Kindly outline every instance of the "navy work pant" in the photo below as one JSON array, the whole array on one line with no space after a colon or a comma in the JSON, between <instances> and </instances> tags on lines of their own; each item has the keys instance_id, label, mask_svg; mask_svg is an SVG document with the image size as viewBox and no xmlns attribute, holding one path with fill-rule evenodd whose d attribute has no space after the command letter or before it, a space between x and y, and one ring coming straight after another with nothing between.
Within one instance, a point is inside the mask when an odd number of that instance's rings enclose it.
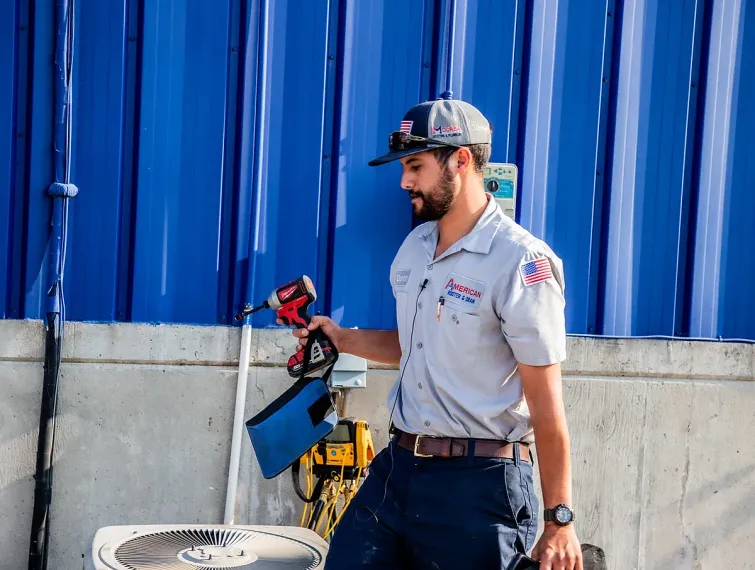
<instances>
[{"instance_id":1,"label":"navy work pant","mask_svg":"<svg viewBox=\"0 0 755 570\"><path fill-rule=\"evenodd\" d=\"M532 464L519 460L518 445L515 459L469 457L451 458L421 458L392 442L373 459L368 475L343 515L333 535L324 570L352 570L365 569L458 570L468 568L478 570L503 570L516 552L530 553L537 533L538 500L534 492Z\"/></svg>"}]
</instances>

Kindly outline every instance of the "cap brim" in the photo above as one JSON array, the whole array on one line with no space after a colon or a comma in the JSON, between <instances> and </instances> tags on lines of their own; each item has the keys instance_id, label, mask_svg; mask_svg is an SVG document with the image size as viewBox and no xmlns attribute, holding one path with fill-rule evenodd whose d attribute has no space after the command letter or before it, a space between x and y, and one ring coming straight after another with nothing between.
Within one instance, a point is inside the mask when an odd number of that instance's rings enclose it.
<instances>
[{"instance_id":1,"label":"cap brim","mask_svg":"<svg viewBox=\"0 0 755 570\"><path fill-rule=\"evenodd\" d=\"M419 153L424 152L437 147L433 146L428 146L426 147L416 147L399 151L392 151L385 154L372 160L367 164L370 166L377 166L392 162L406 156Z\"/></svg>"}]
</instances>

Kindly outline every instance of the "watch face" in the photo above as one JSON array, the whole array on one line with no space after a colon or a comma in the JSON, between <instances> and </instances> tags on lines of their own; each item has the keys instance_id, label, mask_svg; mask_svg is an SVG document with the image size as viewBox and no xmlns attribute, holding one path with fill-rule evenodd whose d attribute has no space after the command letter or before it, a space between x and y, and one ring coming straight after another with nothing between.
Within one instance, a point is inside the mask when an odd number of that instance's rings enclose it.
<instances>
[{"instance_id":1,"label":"watch face","mask_svg":"<svg viewBox=\"0 0 755 570\"><path fill-rule=\"evenodd\" d=\"M570 523L572 517L571 512L566 506L558 506L555 510L555 515L556 521L562 524Z\"/></svg>"}]
</instances>

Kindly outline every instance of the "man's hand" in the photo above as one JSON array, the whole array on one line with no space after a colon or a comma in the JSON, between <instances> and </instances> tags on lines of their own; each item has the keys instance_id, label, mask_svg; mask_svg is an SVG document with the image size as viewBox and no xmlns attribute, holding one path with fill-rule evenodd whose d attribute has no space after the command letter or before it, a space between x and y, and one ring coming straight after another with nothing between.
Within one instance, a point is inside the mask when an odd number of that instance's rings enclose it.
<instances>
[{"instance_id":1,"label":"man's hand","mask_svg":"<svg viewBox=\"0 0 755 570\"><path fill-rule=\"evenodd\" d=\"M394 365L399 365L401 357L401 350L397 330L361 330L341 327L326 316L313 316L308 328L295 328L291 333L300 340L295 350L298 352L304 349L310 332L320 327L335 346L339 353L346 353L373 361ZM276 323L283 325L283 321L279 318Z\"/></svg>"},{"instance_id":2,"label":"man's hand","mask_svg":"<svg viewBox=\"0 0 755 570\"><path fill-rule=\"evenodd\" d=\"M299 343L296 348L297 353L305 348L310 331L320 328L331 341L339 352L343 351L343 335L344 329L338 325L329 318L324 316L313 316L308 328L294 328L293 335L299 339ZM281 319L277 319L277 323L281 325L285 324Z\"/></svg>"},{"instance_id":3,"label":"man's hand","mask_svg":"<svg viewBox=\"0 0 755 570\"><path fill-rule=\"evenodd\" d=\"M540 562L540 570L583 570L581 546L572 525L562 527L549 522L545 526L544 531L534 548L532 554L532 558Z\"/></svg>"}]
</instances>

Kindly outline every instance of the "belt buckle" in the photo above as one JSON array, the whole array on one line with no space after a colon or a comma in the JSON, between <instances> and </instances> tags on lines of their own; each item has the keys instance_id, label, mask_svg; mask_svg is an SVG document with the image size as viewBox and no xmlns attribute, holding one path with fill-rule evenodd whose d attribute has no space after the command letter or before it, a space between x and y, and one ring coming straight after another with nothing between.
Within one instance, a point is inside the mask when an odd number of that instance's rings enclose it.
<instances>
[{"instance_id":1,"label":"belt buckle","mask_svg":"<svg viewBox=\"0 0 755 570\"><path fill-rule=\"evenodd\" d=\"M424 436L417 435L415 439L414 448L414 456L417 457L422 457L426 458L433 457L432 455L422 454L418 452L418 449L420 441Z\"/></svg>"}]
</instances>

